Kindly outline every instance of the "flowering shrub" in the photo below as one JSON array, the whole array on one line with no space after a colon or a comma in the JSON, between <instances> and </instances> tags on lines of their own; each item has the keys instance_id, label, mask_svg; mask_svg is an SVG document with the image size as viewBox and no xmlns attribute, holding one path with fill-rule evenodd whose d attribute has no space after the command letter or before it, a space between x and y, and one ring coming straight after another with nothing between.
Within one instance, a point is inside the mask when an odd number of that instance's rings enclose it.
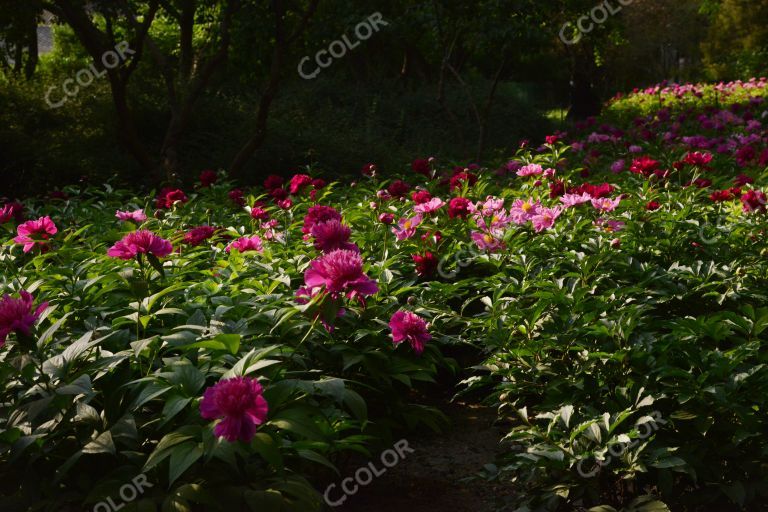
<instances>
[{"instance_id":1,"label":"flowering shrub","mask_svg":"<svg viewBox=\"0 0 768 512\"><path fill-rule=\"evenodd\" d=\"M391 437L395 428L438 428L445 422L439 411L413 401L440 369L458 370L451 356L470 347L477 355L460 389L485 395L509 430L504 455L486 466L486 476L518 487L515 506L536 510L633 507L640 510L752 507L766 498L768 371L766 351L766 184L768 160L764 79L738 84L660 87L611 102L605 117L579 124L571 133L552 134L540 147L527 145L494 168L447 165L433 158L414 160L406 177L384 177L374 162L365 165L357 184L325 183L312 168L289 179L269 175L262 188L239 189L221 172L204 171L197 186L140 196L111 187L67 188L65 201L33 200L0 206L2 286L0 305L0 404L0 474L13 495L4 505L16 509L81 509L98 502L140 473L156 484L133 503L140 510L321 510L319 488L348 453L368 452Z\"/></svg>"}]
</instances>

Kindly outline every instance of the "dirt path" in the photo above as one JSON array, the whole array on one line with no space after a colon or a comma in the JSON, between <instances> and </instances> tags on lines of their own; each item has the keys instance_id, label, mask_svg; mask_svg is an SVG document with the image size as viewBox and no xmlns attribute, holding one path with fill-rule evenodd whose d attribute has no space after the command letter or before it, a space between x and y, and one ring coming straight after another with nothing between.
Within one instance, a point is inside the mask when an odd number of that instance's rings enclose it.
<instances>
[{"instance_id":1,"label":"dirt path","mask_svg":"<svg viewBox=\"0 0 768 512\"><path fill-rule=\"evenodd\" d=\"M491 484L481 480L470 482L460 482L464 478L472 476L482 469L483 465L492 461L499 450L499 441L504 434L502 430L493 426L496 411L475 405L458 403L440 408L453 420L450 428L441 434L431 434L423 436L411 435L406 440L415 453L407 454L406 458L368 486L362 488L343 505L332 510L340 512L430 512L438 511L465 512L491 512L499 509L512 491L509 487Z\"/></svg>"}]
</instances>

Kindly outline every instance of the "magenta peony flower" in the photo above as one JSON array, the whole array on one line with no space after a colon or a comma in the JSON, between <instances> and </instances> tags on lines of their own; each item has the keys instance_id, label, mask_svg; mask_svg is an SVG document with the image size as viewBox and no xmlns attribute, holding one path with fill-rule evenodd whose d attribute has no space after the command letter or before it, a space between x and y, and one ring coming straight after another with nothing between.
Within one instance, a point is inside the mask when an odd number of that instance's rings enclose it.
<instances>
[{"instance_id":1,"label":"magenta peony flower","mask_svg":"<svg viewBox=\"0 0 768 512\"><path fill-rule=\"evenodd\" d=\"M4 205L0 210L0 224L3 224L13 219L18 223L22 223L24 220L24 205L18 202L12 202Z\"/></svg>"},{"instance_id":2,"label":"magenta peony flower","mask_svg":"<svg viewBox=\"0 0 768 512\"><path fill-rule=\"evenodd\" d=\"M200 404L200 415L206 420L221 419L214 428L214 434L231 442L237 441L250 442L255 435L257 426L262 424L266 421L268 412L268 404L263 395L263 388L256 378L242 377L236 377L229 379L221 380L213 386L206 389Z\"/></svg>"},{"instance_id":3,"label":"magenta peony flower","mask_svg":"<svg viewBox=\"0 0 768 512\"><path fill-rule=\"evenodd\" d=\"M766 196L762 191L750 190L740 197L742 203L744 212L753 212L757 211L764 212L766 211Z\"/></svg>"},{"instance_id":4,"label":"magenta peony flower","mask_svg":"<svg viewBox=\"0 0 768 512\"><path fill-rule=\"evenodd\" d=\"M200 175L199 179L202 187L206 188L210 187L218 181L218 176L216 172L212 170L203 170Z\"/></svg>"},{"instance_id":5,"label":"magenta peony flower","mask_svg":"<svg viewBox=\"0 0 768 512\"><path fill-rule=\"evenodd\" d=\"M363 297L377 293L378 289L377 283L363 273L363 260L358 252L343 249L339 249L326 254L310 263L310 267L304 274L306 288L314 295L316 288L324 288L334 299L345 293L348 298Z\"/></svg>"},{"instance_id":6,"label":"magenta peony flower","mask_svg":"<svg viewBox=\"0 0 768 512\"><path fill-rule=\"evenodd\" d=\"M393 223L395 218L394 214L390 213L383 213L378 216L379 223L380 221L382 224L389 225Z\"/></svg>"},{"instance_id":7,"label":"magenta peony flower","mask_svg":"<svg viewBox=\"0 0 768 512\"><path fill-rule=\"evenodd\" d=\"M33 307L34 298L29 292L21 290L20 294L20 298L13 298L6 293L0 301L0 348L4 345L8 335L12 332L26 336L30 336L32 327L44 310L48 307L48 303L42 303L35 310Z\"/></svg>"},{"instance_id":8,"label":"magenta peony flower","mask_svg":"<svg viewBox=\"0 0 768 512\"><path fill-rule=\"evenodd\" d=\"M359 248L353 243L349 242L351 232L350 228L342 224L339 220L334 219L328 221L316 223L311 230L311 236L315 239L314 244L315 248L325 253L328 253L338 249L344 249L359 252Z\"/></svg>"},{"instance_id":9,"label":"magenta peony flower","mask_svg":"<svg viewBox=\"0 0 768 512\"><path fill-rule=\"evenodd\" d=\"M116 218L122 221L131 221L137 223L141 223L147 220L147 217L143 209L139 209L131 212L127 211L116 211Z\"/></svg>"},{"instance_id":10,"label":"magenta peony flower","mask_svg":"<svg viewBox=\"0 0 768 512\"><path fill-rule=\"evenodd\" d=\"M158 195L156 199L156 207L159 209L170 209L177 203L181 204L186 203L188 199L185 193L181 189L163 188Z\"/></svg>"},{"instance_id":11,"label":"magenta peony flower","mask_svg":"<svg viewBox=\"0 0 768 512\"><path fill-rule=\"evenodd\" d=\"M10 222L14 217L14 213L13 209L11 205L5 205L0 208L0 224L4 224Z\"/></svg>"},{"instance_id":12,"label":"magenta peony flower","mask_svg":"<svg viewBox=\"0 0 768 512\"><path fill-rule=\"evenodd\" d=\"M250 237L242 237L236 240L227 246L226 251L228 253L235 249L242 253L251 252L249 251L263 252L263 248L262 239L255 235Z\"/></svg>"},{"instance_id":13,"label":"magenta peony flower","mask_svg":"<svg viewBox=\"0 0 768 512\"><path fill-rule=\"evenodd\" d=\"M167 256L172 252L173 248L170 242L162 238L147 230L140 230L128 234L107 251L108 256L125 260L129 260L134 258L141 254L151 254L159 258Z\"/></svg>"},{"instance_id":14,"label":"magenta peony flower","mask_svg":"<svg viewBox=\"0 0 768 512\"><path fill-rule=\"evenodd\" d=\"M415 204L419 205L427 202L432 199L431 194L426 190L418 190L411 193L411 197Z\"/></svg>"},{"instance_id":15,"label":"magenta peony flower","mask_svg":"<svg viewBox=\"0 0 768 512\"><path fill-rule=\"evenodd\" d=\"M410 343L414 351L418 354L422 353L426 343L432 338L427 329L427 322L412 312L400 310L393 314L389 323L392 334L393 344L397 345L406 340Z\"/></svg>"},{"instance_id":16,"label":"magenta peony flower","mask_svg":"<svg viewBox=\"0 0 768 512\"><path fill-rule=\"evenodd\" d=\"M184 235L184 241L185 243L191 246L199 246L206 240L210 239L214 235L218 228L206 225L203 225L192 229Z\"/></svg>"},{"instance_id":17,"label":"magenta peony flower","mask_svg":"<svg viewBox=\"0 0 768 512\"><path fill-rule=\"evenodd\" d=\"M451 199L449 206L448 214L451 219L456 218L461 218L465 219L469 213L469 207L471 203L468 198L460 197L456 197Z\"/></svg>"},{"instance_id":18,"label":"magenta peony flower","mask_svg":"<svg viewBox=\"0 0 768 512\"><path fill-rule=\"evenodd\" d=\"M316 205L311 207L310 207L304 219L302 230L303 234L310 234L313 226L317 223L332 220L342 221L342 217L340 213L332 207L321 205Z\"/></svg>"},{"instance_id":19,"label":"magenta peony flower","mask_svg":"<svg viewBox=\"0 0 768 512\"><path fill-rule=\"evenodd\" d=\"M295 195L300 193L304 189L308 186L312 184L312 178L305 174L297 174L292 177L290 181L289 188L290 194Z\"/></svg>"},{"instance_id":20,"label":"magenta peony flower","mask_svg":"<svg viewBox=\"0 0 768 512\"><path fill-rule=\"evenodd\" d=\"M43 252L48 249L48 240L59 231L49 216L46 216L34 221L28 221L18 226L17 231L18 236L13 239L15 243L23 245L23 251L27 254L38 244Z\"/></svg>"}]
</instances>

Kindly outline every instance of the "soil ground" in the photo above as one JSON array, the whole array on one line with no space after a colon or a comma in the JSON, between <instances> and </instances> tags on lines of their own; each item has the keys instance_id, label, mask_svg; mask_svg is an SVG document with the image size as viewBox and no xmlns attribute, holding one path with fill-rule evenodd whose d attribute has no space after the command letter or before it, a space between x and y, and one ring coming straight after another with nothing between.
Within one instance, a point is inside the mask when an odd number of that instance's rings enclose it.
<instances>
[{"instance_id":1,"label":"soil ground","mask_svg":"<svg viewBox=\"0 0 768 512\"><path fill-rule=\"evenodd\" d=\"M406 438L415 453L409 453L399 463L369 485L362 488L341 506L332 509L339 512L489 512L504 510L503 505L512 492L511 487L487 482L481 479L465 483L461 480L477 474L485 464L493 462L500 449L499 442L505 432L493 425L496 415L493 409L465 403L454 403L439 407L452 420L449 428L440 434L410 435Z\"/></svg>"}]
</instances>

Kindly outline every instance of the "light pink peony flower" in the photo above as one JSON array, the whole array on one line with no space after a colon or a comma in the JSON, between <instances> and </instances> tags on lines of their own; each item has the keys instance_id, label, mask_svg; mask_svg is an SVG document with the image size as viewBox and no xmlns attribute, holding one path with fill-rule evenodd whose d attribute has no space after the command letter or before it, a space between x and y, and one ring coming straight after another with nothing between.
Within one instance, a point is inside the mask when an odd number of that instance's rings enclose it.
<instances>
[{"instance_id":1,"label":"light pink peony flower","mask_svg":"<svg viewBox=\"0 0 768 512\"><path fill-rule=\"evenodd\" d=\"M498 252L504 248L503 242L495 237L488 233L476 232L472 231L471 234L472 239L480 250L491 252Z\"/></svg>"},{"instance_id":2,"label":"light pink peony flower","mask_svg":"<svg viewBox=\"0 0 768 512\"><path fill-rule=\"evenodd\" d=\"M256 378L242 377L237 377L229 379L221 380L215 385L206 389L200 404L200 414L206 420L221 419L214 428L214 434L231 442L237 441L250 442L255 435L257 427L266 421L268 413L268 404L263 395L263 388Z\"/></svg>"},{"instance_id":3,"label":"light pink peony flower","mask_svg":"<svg viewBox=\"0 0 768 512\"><path fill-rule=\"evenodd\" d=\"M593 199L588 193L583 193L581 194L565 194L559 198L563 204L566 209L572 207L589 202Z\"/></svg>"},{"instance_id":4,"label":"light pink peony flower","mask_svg":"<svg viewBox=\"0 0 768 512\"><path fill-rule=\"evenodd\" d=\"M544 171L541 165L537 164L529 164L517 170L517 176L524 177L539 175L543 174Z\"/></svg>"},{"instance_id":5,"label":"light pink peony flower","mask_svg":"<svg viewBox=\"0 0 768 512\"><path fill-rule=\"evenodd\" d=\"M27 254L38 244L43 252L48 249L48 241L51 236L55 235L58 231L57 227L50 218L46 216L33 221L28 221L18 226L17 231L18 236L13 239L15 243L23 245L23 251Z\"/></svg>"},{"instance_id":6,"label":"light pink peony flower","mask_svg":"<svg viewBox=\"0 0 768 512\"><path fill-rule=\"evenodd\" d=\"M34 299L32 295L26 291L21 290L19 294L21 298L14 298L6 294L0 301L0 348L4 345L8 335L12 332L26 336L30 336L32 327L44 310L48 307L48 303L41 303L36 309L33 307Z\"/></svg>"},{"instance_id":7,"label":"light pink peony flower","mask_svg":"<svg viewBox=\"0 0 768 512\"><path fill-rule=\"evenodd\" d=\"M137 223L141 223L147 220L147 216L142 208L134 211L117 211L115 217L122 221L129 221Z\"/></svg>"},{"instance_id":8,"label":"light pink peony flower","mask_svg":"<svg viewBox=\"0 0 768 512\"><path fill-rule=\"evenodd\" d=\"M510 219L516 224L521 225L526 223L534 217L542 207L540 203L531 199L523 200L519 199L515 201L510 209Z\"/></svg>"},{"instance_id":9,"label":"light pink peony flower","mask_svg":"<svg viewBox=\"0 0 768 512\"><path fill-rule=\"evenodd\" d=\"M615 210L621 201L621 195L615 199L605 198L592 198L591 202L594 208L604 212L609 212Z\"/></svg>"},{"instance_id":10,"label":"light pink peony flower","mask_svg":"<svg viewBox=\"0 0 768 512\"><path fill-rule=\"evenodd\" d=\"M173 249L171 243L149 231L145 230L139 230L128 234L107 251L108 256L125 260L129 260L134 258L141 254L151 254L159 258L167 256L171 253Z\"/></svg>"},{"instance_id":11,"label":"light pink peony flower","mask_svg":"<svg viewBox=\"0 0 768 512\"><path fill-rule=\"evenodd\" d=\"M426 344L433 337L429 334L426 321L412 312L400 310L393 314L389 323L391 331L393 342L396 346L407 340L417 354L421 354L424 350Z\"/></svg>"},{"instance_id":12,"label":"light pink peony flower","mask_svg":"<svg viewBox=\"0 0 768 512\"><path fill-rule=\"evenodd\" d=\"M233 249L243 253L254 251L259 252L263 252L263 246L261 238L255 235L248 237L242 237L229 244L226 249L226 252L230 253Z\"/></svg>"},{"instance_id":13,"label":"light pink peony flower","mask_svg":"<svg viewBox=\"0 0 768 512\"><path fill-rule=\"evenodd\" d=\"M348 298L363 297L377 293L378 287L376 283L363 273L363 262L359 253L354 251L339 249L326 254L310 263L310 268L304 273L305 285L311 296L315 295L318 289L325 289L334 299L345 293Z\"/></svg>"},{"instance_id":14,"label":"light pink peony flower","mask_svg":"<svg viewBox=\"0 0 768 512\"><path fill-rule=\"evenodd\" d=\"M553 226L555 221L563 211L559 206L555 208L540 208L535 216L531 220L531 221L536 232L540 232L549 229Z\"/></svg>"},{"instance_id":15,"label":"light pink peony flower","mask_svg":"<svg viewBox=\"0 0 768 512\"><path fill-rule=\"evenodd\" d=\"M414 211L421 214L429 214L434 212L438 210L443 207L446 203L439 198L433 198L428 201L424 203L418 204L414 207Z\"/></svg>"},{"instance_id":16,"label":"light pink peony flower","mask_svg":"<svg viewBox=\"0 0 768 512\"><path fill-rule=\"evenodd\" d=\"M625 223L621 221L600 218L594 221L594 225L600 230L604 231L608 233L612 233L620 231L625 228Z\"/></svg>"},{"instance_id":17,"label":"light pink peony flower","mask_svg":"<svg viewBox=\"0 0 768 512\"><path fill-rule=\"evenodd\" d=\"M404 240L412 237L416 233L416 229L421 223L423 219L421 215L417 215L411 218L401 218L397 227L393 227L392 231L396 236L397 240Z\"/></svg>"}]
</instances>

